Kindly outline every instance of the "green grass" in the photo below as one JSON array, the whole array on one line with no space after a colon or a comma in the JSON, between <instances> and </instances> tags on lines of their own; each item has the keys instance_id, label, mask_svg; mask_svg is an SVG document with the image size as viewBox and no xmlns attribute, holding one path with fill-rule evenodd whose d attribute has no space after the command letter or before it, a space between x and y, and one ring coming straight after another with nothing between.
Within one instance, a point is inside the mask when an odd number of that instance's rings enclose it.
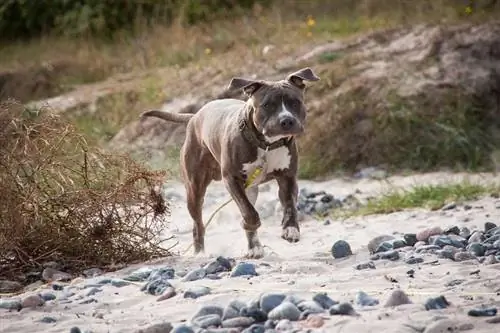
<instances>
[{"instance_id":1,"label":"green grass","mask_svg":"<svg viewBox=\"0 0 500 333\"><path fill-rule=\"evenodd\" d=\"M407 189L398 189L392 190L380 196L370 200L360 208L354 211L340 211L335 213L335 216L341 216L345 217L354 216L378 214L386 214L401 211L408 209L421 208L436 210L441 208L445 205L451 203L462 203L470 200L474 200L486 195L497 195L499 187L495 185L488 185L476 184L469 182L460 182L462 183L431 185L417 185Z\"/></svg>"}]
</instances>

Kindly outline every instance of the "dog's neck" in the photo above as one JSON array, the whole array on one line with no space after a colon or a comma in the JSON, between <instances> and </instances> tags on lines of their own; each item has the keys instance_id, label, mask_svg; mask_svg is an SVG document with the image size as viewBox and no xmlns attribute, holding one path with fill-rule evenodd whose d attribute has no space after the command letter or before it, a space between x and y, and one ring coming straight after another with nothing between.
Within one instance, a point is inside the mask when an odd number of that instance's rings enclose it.
<instances>
[{"instance_id":1,"label":"dog's neck","mask_svg":"<svg viewBox=\"0 0 500 333\"><path fill-rule=\"evenodd\" d=\"M270 140L263 134L259 131L255 125L253 117L255 110L251 102L247 101L243 115L240 119L239 127L242 134L247 141L254 146L255 146L267 151L276 149L281 147L290 145L294 139L293 137L276 138L275 140Z\"/></svg>"}]
</instances>

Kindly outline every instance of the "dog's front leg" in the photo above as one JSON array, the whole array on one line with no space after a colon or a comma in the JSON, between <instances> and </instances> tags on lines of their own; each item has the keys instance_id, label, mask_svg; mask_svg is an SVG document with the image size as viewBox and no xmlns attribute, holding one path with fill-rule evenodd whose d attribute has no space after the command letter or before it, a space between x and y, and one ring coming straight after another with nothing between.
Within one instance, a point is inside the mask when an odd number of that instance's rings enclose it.
<instances>
[{"instance_id":1,"label":"dog's front leg","mask_svg":"<svg viewBox=\"0 0 500 333\"><path fill-rule=\"evenodd\" d=\"M282 233L282 238L290 242L298 242L300 238L300 230L297 219L297 210L296 205L298 193L298 186L295 177L286 175L277 178L279 189L279 199L283 208Z\"/></svg>"},{"instance_id":2,"label":"dog's front leg","mask_svg":"<svg viewBox=\"0 0 500 333\"><path fill-rule=\"evenodd\" d=\"M259 215L254 206L257 199L258 192L258 188L256 187L249 188L245 190L244 184L240 179L230 176L223 179L225 185L233 199L237 205L242 215L242 226L245 231L248 243L248 252L246 257L255 259L262 258L264 254L263 248L258 238L257 231L261 224Z\"/></svg>"}]
</instances>

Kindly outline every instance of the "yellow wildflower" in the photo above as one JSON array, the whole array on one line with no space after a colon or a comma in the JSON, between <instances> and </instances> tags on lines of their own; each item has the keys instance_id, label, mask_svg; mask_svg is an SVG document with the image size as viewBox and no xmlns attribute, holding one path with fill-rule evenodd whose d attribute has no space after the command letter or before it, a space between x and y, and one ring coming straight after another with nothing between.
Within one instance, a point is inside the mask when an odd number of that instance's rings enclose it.
<instances>
[{"instance_id":1,"label":"yellow wildflower","mask_svg":"<svg viewBox=\"0 0 500 333\"><path fill-rule=\"evenodd\" d=\"M313 17L312 16L308 16L307 22L307 26L311 27L315 25L316 22L315 21Z\"/></svg>"},{"instance_id":2,"label":"yellow wildflower","mask_svg":"<svg viewBox=\"0 0 500 333\"><path fill-rule=\"evenodd\" d=\"M465 9L465 13L467 14L471 14L472 13L472 9L471 6L467 6Z\"/></svg>"},{"instance_id":3,"label":"yellow wildflower","mask_svg":"<svg viewBox=\"0 0 500 333\"><path fill-rule=\"evenodd\" d=\"M206 55L210 55L212 52L213 51L209 48L206 48L204 52L205 52Z\"/></svg>"}]
</instances>

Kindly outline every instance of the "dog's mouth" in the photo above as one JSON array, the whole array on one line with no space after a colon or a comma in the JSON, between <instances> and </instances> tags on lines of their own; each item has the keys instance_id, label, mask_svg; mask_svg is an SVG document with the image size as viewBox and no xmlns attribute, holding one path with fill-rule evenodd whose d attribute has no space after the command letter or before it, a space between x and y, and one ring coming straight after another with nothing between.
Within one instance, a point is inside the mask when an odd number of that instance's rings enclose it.
<instances>
[{"instance_id":1,"label":"dog's mouth","mask_svg":"<svg viewBox=\"0 0 500 333\"><path fill-rule=\"evenodd\" d=\"M284 131L282 130L276 131L272 129L264 129L262 133L268 142L272 142L277 141L283 138L289 138L297 136L299 136L303 134L304 130L303 126L297 126L297 128L292 129L294 130Z\"/></svg>"}]
</instances>

